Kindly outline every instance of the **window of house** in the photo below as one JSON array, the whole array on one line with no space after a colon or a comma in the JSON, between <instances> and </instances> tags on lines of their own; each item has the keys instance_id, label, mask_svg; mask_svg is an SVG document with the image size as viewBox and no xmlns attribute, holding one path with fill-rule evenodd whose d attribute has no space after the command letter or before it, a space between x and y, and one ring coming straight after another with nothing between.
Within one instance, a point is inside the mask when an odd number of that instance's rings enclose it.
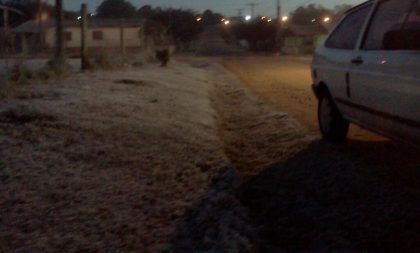
<instances>
[{"instance_id":1,"label":"window of house","mask_svg":"<svg viewBox=\"0 0 420 253\"><path fill-rule=\"evenodd\" d=\"M64 32L64 40L67 41L71 41L72 39L72 32Z\"/></svg>"},{"instance_id":2,"label":"window of house","mask_svg":"<svg viewBox=\"0 0 420 253\"><path fill-rule=\"evenodd\" d=\"M103 32L101 31L93 31L92 34L93 40L103 40Z\"/></svg>"},{"instance_id":3,"label":"window of house","mask_svg":"<svg viewBox=\"0 0 420 253\"><path fill-rule=\"evenodd\" d=\"M402 30L408 18L410 10L413 6L414 0L387 0L379 3L379 4L374 14L368 29L365 40L362 47L365 50L386 50L395 49L403 47L404 42L399 35L402 35Z\"/></svg>"},{"instance_id":4,"label":"window of house","mask_svg":"<svg viewBox=\"0 0 420 253\"><path fill-rule=\"evenodd\" d=\"M346 16L346 17L328 39L326 43L326 47L331 48L352 50L356 48L357 41L361 32L367 17L372 6L372 4L368 4L354 11Z\"/></svg>"}]
</instances>

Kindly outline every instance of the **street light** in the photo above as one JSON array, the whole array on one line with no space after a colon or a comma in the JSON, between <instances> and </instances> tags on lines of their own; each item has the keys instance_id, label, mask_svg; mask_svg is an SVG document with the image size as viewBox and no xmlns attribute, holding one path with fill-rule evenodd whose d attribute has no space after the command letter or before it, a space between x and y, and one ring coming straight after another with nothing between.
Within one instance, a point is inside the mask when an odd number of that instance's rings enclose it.
<instances>
[{"instance_id":1,"label":"street light","mask_svg":"<svg viewBox=\"0 0 420 253\"><path fill-rule=\"evenodd\" d=\"M224 23L225 25L229 25L230 24L230 20L225 20Z\"/></svg>"},{"instance_id":2,"label":"street light","mask_svg":"<svg viewBox=\"0 0 420 253\"><path fill-rule=\"evenodd\" d=\"M281 20L283 21L281 22L287 22L289 18L288 16L283 16Z\"/></svg>"},{"instance_id":3,"label":"street light","mask_svg":"<svg viewBox=\"0 0 420 253\"><path fill-rule=\"evenodd\" d=\"M39 14L39 21L45 21L49 19L49 14L47 12L43 12Z\"/></svg>"},{"instance_id":4,"label":"street light","mask_svg":"<svg viewBox=\"0 0 420 253\"><path fill-rule=\"evenodd\" d=\"M245 15L245 20L248 21L249 21L253 18L252 17L251 15L247 15L246 17Z\"/></svg>"},{"instance_id":5,"label":"street light","mask_svg":"<svg viewBox=\"0 0 420 253\"><path fill-rule=\"evenodd\" d=\"M202 21L202 17L197 17L196 20L198 22Z\"/></svg>"},{"instance_id":6,"label":"street light","mask_svg":"<svg viewBox=\"0 0 420 253\"><path fill-rule=\"evenodd\" d=\"M325 22L323 23L327 23L331 21L331 18L329 17L325 17L323 21Z\"/></svg>"}]
</instances>

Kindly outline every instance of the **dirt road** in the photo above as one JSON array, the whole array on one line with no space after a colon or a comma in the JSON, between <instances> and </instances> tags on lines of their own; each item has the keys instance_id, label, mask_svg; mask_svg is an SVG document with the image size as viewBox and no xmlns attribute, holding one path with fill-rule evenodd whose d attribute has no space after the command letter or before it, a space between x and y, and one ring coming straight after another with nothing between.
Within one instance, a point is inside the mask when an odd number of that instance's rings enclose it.
<instances>
[{"instance_id":1,"label":"dirt road","mask_svg":"<svg viewBox=\"0 0 420 253\"><path fill-rule=\"evenodd\" d=\"M332 145L319 140L316 116L316 101L310 89L310 74L307 61L300 59L282 59L274 57L240 57L238 58L225 58L222 63L240 78L244 85L277 109L290 115L306 127L306 139L299 139L306 144L293 157L279 155L271 161L273 165L260 170L253 170L257 173L249 182L242 186L242 200L250 209L256 226L261 228L259 233L261 242L259 252L343 252L416 252L420 250L418 232L420 228L419 214L420 192L420 151L408 145L385 138L353 126L347 143L340 145ZM261 126L259 131L247 130L246 123L242 129L247 135L231 140L231 145L241 147L243 152L247 155L261 151L260 146L251 144L264 143L264 151L270 154L270 143L274 149L283 141L287 147L288 143L281 139L266 139L268 126ZM247 116L242 107L236 107L235 118L243 116L242 120L251 124L255 119ZM256 168L254 159L241 160L239 168L248 168L247 172ZM297 135L289 135L298 140Z\"/></svg>"},{"instance_id":2,"label":"dirt road","mask_svg":"<svg viewBox=\"0 0 420 253\"><path fill-rule=\"evenodd\" d=\"M315 136L319 135L317 117L317 101L311 90L310 57L253 57L239 57L224 58L223 65L237 75L241 80L249 88L261 96L270 103L280 110L288 113L305 125L308 129L310 134ZM352 125L349 138L357 140L385 141L386 138L364 130L359 127Z\"/></svg>"}]
</instances>

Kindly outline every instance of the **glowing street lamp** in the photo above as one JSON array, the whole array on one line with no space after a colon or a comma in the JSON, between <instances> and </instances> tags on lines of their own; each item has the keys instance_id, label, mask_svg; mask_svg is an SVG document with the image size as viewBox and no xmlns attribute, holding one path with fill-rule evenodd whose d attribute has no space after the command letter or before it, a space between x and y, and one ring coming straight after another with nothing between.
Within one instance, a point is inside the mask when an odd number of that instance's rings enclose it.
<instances>
[{"instance_id":1,"label":"glowing street lamp","mask_svg":"<svg viewBox=\"0 0 420 253\"><path fill-rule=\"evenodd\" d=\"M283 21L281 22L287 22L289 18L288 16L283 16L281 20Z\"/></svg>"},{"instance_id":2,"label":"glowing street lamp","mask_svg":"<svg viewBox=\"0 0 420 253\"><path fill-rule=\"evenodd\" d=\"M43 12L39 14L39 20L41 21L45 21L49 19L49 14L47 12Z\"/></svg>"},{"instance_id":3,"label":"glowing street lamp","mask_svg":"<svg viewBox=\"0 0 420 253\"><path fill-rule=\"evenodd\" d=\"M202 17L197 17L196 20L198 22L202 21Z\"/></svg>"},{"instance_id":4,"label":"glowing street lamp","mask_svg":"<svg viewBox=\"0 0 420 253\"><path fill-rule=\"evenodd\" d=\"M323 21L325 22L323 23L327 23L331 21L331 18L329 17L325 17Z\"/></svg>"},{"instance_id":5,"label":"glowing street lamp","mask_svg":"<svg viewBox=\"0 0 420 253\"><path fill-rule=\"evenodd\" d=\"M247 15L246 17L245 15L245 20L248 21L249 21L253 18L252 17L251 15Z\"/></svg>"},{"instance_id":6,"label":"glowing street lamp","mask_svg":"<svg viewBox=\"0 0 420 253\"><path fill-rule=\"evenodd\" d=\"M229 25L230 24L230 20L225 20L224 23L225 25Z\"/></svg>"}]
</instances>

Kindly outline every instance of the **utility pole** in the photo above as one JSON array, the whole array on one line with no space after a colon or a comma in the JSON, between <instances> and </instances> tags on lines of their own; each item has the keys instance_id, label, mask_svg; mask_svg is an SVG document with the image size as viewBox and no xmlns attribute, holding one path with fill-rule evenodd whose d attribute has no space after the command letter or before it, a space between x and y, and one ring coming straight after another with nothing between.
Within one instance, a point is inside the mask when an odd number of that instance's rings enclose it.
<instances>
[{"instance_id":1,"label":"utility pole","mask_svg":"<svg viewBox=\"0 0 420 253\"><path fill-rule=\"evenodd\" d=\"M25 14L24 13L14 8L9 7L1 5L0 6L0 11L2 11L3 25L4 35L4 41L1 43L3 44L0 49L1 52L3 53L7 51L8 49L7 45L10 38L10 43L11 45L15 44L13 42L14 38L12 34L8 34L10 33L9 20L9 16L10 12L23 16Z\"/></svg>"},{"instance_id":2,"label":"utility pole","mask_svg":"<svg viewBox=\"0 0 420 253\"><path fill-rule=\"evenodd\" d=\"M55 67L57 71L61 72L64 68L65 63L64 48L64 19L63 4L63 0L56 0L55 3L56 28L56 40L55 61Z\"/></svg>"},{"instance_id":3,"label":"utility pole","mask_svg":"<svg viewBox=\"0 0 420 253\"><path fill-rule=\"evenodd\" d=\"M3 9L3 16L4 34L4 44L2 49L3 53L8 54L9 52L9 48L8 44L9 40L8 41L9 31L9 13L7 8Z\"/></svg>"},{"instance_id":4,"label":"utility pole","mask_svg":"<svg viewBox=\"0 0 420 253\"><path fill-rule=\"evenodd\" d=\"M39 31L39 38L38 38L40 45L40 50L42 48L44 44L43 27L43 22L42 17L43 19L43 11L42 0L37 0L38 10L38 15L37 15Z\"/></svg>"},{"instance_id":5,"label":"utility pole","mask_svg":"<svg viewBox=\"0 0 420 253\"><path fill-rule=\"evenodd\" d=\"M276 39L276 43L278 50L278 52L280 52L282 47L282 25L281 8L281 0L276 0L277 8L277 24Z\"/></svg>"},{"instance_id":6,"label":"utility pole","mask_svg":"<svg viewBox=\"0 0 420 253\"><path fill-rule=\"evenodd\" d=\"M3 11L3 21L4 31L7 32L9 27L9 14L8 9L4 8Z\"/></svg>"},{"instance_id":7,"label":"utility pole","mask_svg":"<svg viewBox=\"0 0 420 253\"><path fill-rule=\"evenodd\" d=\"M238 13L238 17L243 17L242 13L243 9L241 8L237 8L239 9L236 9Z\"/></svg>"},{"instance_id":8,"label":"utility pole","mask_svg":"<svg viewBox=\"0 0 420 253\"><path fill-rule=\"evenodd\" d=\"M255 16L255 7L259 5L258 3L250 3L246 5L250 6L251 10L251 15L254 20Z\"/></svg>"},{"instance_id":9,"label":"utility pole","mask_svg":"<svg viewBox=\"0 0 420 253\"><path fill-rule=\"evenodd\" d=\"M88 26L88 14L87 5L82 3L81 8L82 17L81 24L81 67L82 71L90 68L90 66L87 54L87 45L86 41Z\"/></svg>"}]
</instances>

